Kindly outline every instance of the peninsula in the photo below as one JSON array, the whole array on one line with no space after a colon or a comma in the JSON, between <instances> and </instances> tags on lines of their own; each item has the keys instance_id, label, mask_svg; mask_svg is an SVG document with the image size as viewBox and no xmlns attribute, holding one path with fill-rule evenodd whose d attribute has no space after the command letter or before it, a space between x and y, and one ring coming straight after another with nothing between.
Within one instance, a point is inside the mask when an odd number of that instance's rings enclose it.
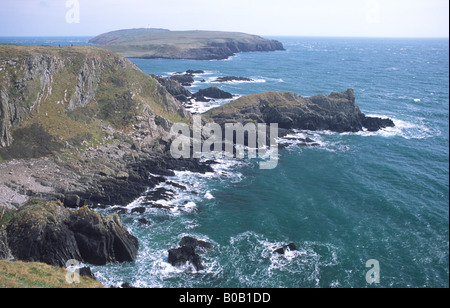
<instances>
[{"instance_id":1,"label":"peninsula","mask_svg":"<svg viewBox=\"0 0 450 308\"><path fill-rule=\"evenodd\" d=\"M242 52L257 52L285 50L282 44L278 41L265 39L259 36L236 32L202 31L173 31L162 29L143 29L120 30L102 34L90 40L89 43L98 45L102 47L118 53L129 58L154 58L177 59L208 60L223 60Z\"/></svg>"}]
</instances>

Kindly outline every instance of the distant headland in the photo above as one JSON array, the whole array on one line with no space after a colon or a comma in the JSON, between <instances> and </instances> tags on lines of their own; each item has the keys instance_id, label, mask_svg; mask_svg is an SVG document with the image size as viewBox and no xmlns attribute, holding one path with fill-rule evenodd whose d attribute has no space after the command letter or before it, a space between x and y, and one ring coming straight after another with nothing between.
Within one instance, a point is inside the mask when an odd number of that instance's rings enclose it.
<instances>
[{"instance_id":1,"label":"distant headland","mask_svg":"<svg viewBox=\"0 0 450 308\"><path fill-rule=\"evenodd\" d=\"M172 31L164 29L151 29L144 28L138 29L120 30L102 34L90 40L89 43L96 44L129 58L152 58L175 59L210 60L223 60L233 56L241 52L263 52L285 50L282 43L278 41L266 39L259 36L236 32L204 31Z\"/></svg>"}]
</instances>

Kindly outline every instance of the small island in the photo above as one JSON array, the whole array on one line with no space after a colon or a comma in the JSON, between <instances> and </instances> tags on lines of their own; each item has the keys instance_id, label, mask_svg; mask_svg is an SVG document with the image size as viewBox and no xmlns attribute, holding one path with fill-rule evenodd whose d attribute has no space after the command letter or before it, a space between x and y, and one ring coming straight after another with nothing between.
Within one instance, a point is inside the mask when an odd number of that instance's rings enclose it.
<instances>
[{"instance_id":1,"label":"small island","mask_svg":"<svg viewBox=\"0 0 450 308\"><path fill-rule=\"evenodd\" d=\"M259 36L236 32L204 31L172 31L164 29L131 29L129 30L120 30L102 34L90 40L89 43L98 45L102 47L118 53L129 58L144 58L151 59L155 58L170 59L213 60L222 60L227 59L241 52L259 52L280 51L285 50L282 44L278 41L265 39Z\"/></svg>"}]
</instances>

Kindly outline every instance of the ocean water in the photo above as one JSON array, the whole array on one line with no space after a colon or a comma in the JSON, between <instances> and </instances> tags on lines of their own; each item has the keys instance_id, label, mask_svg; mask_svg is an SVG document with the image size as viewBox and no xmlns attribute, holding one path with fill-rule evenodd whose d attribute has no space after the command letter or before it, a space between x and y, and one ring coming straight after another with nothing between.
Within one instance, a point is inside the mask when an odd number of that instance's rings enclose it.
<instances>
[{"instance_id":1,"label":"ocean water","mask_svg":"<svg viewBox=\"0 0 450 308\"><path fill-rule=\"evenodd\" d=\"M288 51L261 53L243 53L224 61L152 60L132 59L144 72L167 76L190 69L205 71L191 88L191 92L214 85L238 96L272 90L295 92L303 96L322 94L354 88L358 105L365 114L391 117L397 126L378 132L343 133L298 131L296 137L309 136L317 142L317 146L304 147L291 140L285 140L288 146L279 150L279 166L273 170L260 170L256 161L221 160L214 167L216 172L203 175L187 172L178 172L169 180L182 186L165 183L158 187L170 190L174 197L157 202L167 208L148 208L144 214L120 214L124 224L139 240L141 248L136 262L92 268L98 279L106 285L120 285L127 282L139 287L174 288L244 288L265 287L272 288L449 287L449 39L390 39L277 37ZM168 250L177 247L182 237L188 235L213 243L214 251L200 253L205 269L197 272L188 265L177 269L167 262ZM366 262L373 259L380 263L380 284L369 284L366 280ZM253 82L212 83L219 76L235 76L252 78ZM273 250L294 242L299 250L283 256L273 254ZM128 205L129 210L142 205L143 197ZM199 107L200 111L226 102L219 101ZM151 227L139 223L140 217L152 222ZM115 208L103 212L116 213Z\"/></svg>"}]
</instances>

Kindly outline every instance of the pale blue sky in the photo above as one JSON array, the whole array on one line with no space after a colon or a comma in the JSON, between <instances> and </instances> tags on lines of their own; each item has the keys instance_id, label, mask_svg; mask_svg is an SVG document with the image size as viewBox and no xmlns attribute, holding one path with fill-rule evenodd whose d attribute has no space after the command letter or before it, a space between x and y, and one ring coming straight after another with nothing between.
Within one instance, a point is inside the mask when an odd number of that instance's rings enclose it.
<instances>
[{"instance_id":1,"label":"pale blue sky","mask_svg":"<svg viewBox=\"0 0 450 308\"><path fill-rule=\"evenodd\" d=\"M219 0L70 0L79 3L79 23L67 23L67 14L75 12L73 6L66 8L67 0L0 0L0 36L92 36L113 30L146 27L166 28L173 30L210 30L237 31L263 35L318 36L400 37L449 37L449 0ZM73 20L74 14L69 14L69 21Z\"/></svg>"}]
</instances>

